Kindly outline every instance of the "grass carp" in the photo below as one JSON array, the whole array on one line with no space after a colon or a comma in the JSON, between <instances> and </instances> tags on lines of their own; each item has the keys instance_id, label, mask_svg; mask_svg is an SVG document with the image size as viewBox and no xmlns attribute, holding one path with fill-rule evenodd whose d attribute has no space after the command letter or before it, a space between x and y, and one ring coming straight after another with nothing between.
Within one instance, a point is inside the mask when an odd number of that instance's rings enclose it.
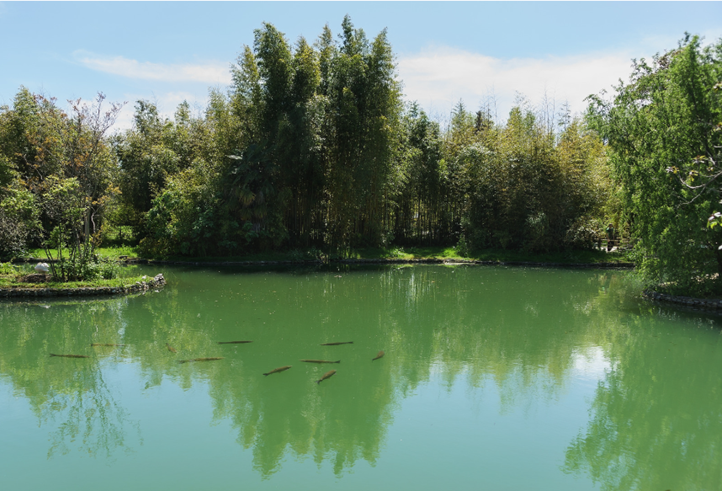
<instances>
[{"instance_id":1,"label":"grass carp","mask_svg":"<svg viewBox=\"0 0 722 491\"><path fill-rule=\"evenodd\" d=\"M332 346L348 344L353 344L353 341L349 341L351 342L338 342L322 343L321 346Z\"/></svg>"},{"instance_id":2,"label":"grass carp","mask_svg":"<svg viewBox=\"0 0 722 491\"><path fill-rule=\"evenodd\" d=\"M76 358L89 358L91 357L86 355L66 354L56 354L50 353L51 358L52 357L57 357Z\"/></svg>"},{"instance_id":3,"label":"grass carp","mask_svg":"<svg viewBox=\"0 0 722 491\"><path fill-rule=\"evenodd\" d=\"M375 358L372 359L372 361L374 361L378 359L383 357L385 353L384 353L383 349L382 351L379 351Z\"/></svg>"},{"instance_id":4,"label":"grass carp","mask_svg":"<svg viewBox=\"0 0 722 491\"><path fill-rule=\"evenodd\" d=\"M324 374L320 379L315 382L318 384L320 384L320 382L329 378L335 374L336 372L336 370L330 370L330 371Z\"/></svg>"},{"instance_id":5,"label":"grass carp","mask_svg":"<svg viewBox=\"0 0 722 491\"><path fill-rule=\"evenodd\" d=\"M178 363L198 362L213 361L225 359L222 357L204 357L202 358L189 359L183 360L179 360Z\"/></svg>"},{"instance_id":6,"label":"grass carp","mask_svg":"<svg viewBox=\"0 0 722 491\"><path fill-rule=\"evenodd\" d=\"M336 361L319 360L315 359L302 359L301 362L313 363L317 363L321 364L326 363L338 363L342 362L340 360Z\"/></svg>"},{"instance_id":7,"label":"grass carp","mask_svg":"<svg viewBox=\"0 0 722 491\"><path fill-rule=\"evenodd\" d=\"M291 366L284 366L282 367L276 368L266 373L263 373L264 376L267 376L271 374L281 372L287 370L291 368Z\"/></svg>"}]
</instances>

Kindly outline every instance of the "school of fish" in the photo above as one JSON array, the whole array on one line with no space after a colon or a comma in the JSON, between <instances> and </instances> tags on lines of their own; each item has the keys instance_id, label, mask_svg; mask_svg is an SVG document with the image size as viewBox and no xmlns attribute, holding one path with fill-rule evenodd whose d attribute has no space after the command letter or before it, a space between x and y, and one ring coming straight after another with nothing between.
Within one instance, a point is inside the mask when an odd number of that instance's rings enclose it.
<instances>
[{"instance_id":1,"label":"school of fish","mask_svg":"<svg viewBox=\"0 0 722 491\"><path fill-rule=\"evenodd\" d=\"M179 365L191 362L202 362L223 360L225 357L201 357L197 358L178 360ZM339 364L342 360L334 360L336 361L316 359L302 359L301 362L323 364ZM87 355L71 354L60 354L48 353L52 357L77 358L91 358ZM90 347L120 347L127 346L124 344L100 343L91 343ZM276 368L262 375L266 376L285 371L293 367L288 365ZM242 344L253 343L249 340L238 340L234 341L219 341L216 343L220 345L229 344ZM320 379L316 380L317 385L336 374L336 370L330 370L323 375ZM353 344L353 340L343 342L334 342L322 343L321 346L335 346L349 344ZM173 353L177 353L177 350L168 343L165 343L167 350ZM371 360L374 361L384 356L384 351L382 350Z\"/></svg>"}]
</instances>

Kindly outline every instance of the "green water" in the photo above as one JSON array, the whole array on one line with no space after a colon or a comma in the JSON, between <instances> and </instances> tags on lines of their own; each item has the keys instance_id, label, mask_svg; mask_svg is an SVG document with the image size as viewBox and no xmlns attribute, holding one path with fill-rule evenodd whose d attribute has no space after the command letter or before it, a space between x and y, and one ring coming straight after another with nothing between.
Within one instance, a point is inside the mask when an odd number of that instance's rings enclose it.
<instances>
[{"instance_id":1,"label":"green water","mask_svg":"<svg viewBox=\"0 0 722 491\"><path fill-rule=\"evenodd\" d=\"M365 269L264 271L162 268L170 284L163 290L133 297L79 301L0 302L0 481L2 489L41 490L214 490L247 489L272 490L441 490L713 490L722 489L722 349L719 318L669 309L635 299L638 292L623 272L484 267L415 266ZM340 364L316 365L299 359L341 360ZM89 355L87 359L50 357L48 353ZM177 363L198 357L224 357L217 361ZM338 373L319 384L314 382L332 368ZM291 369L266 376L262 374L288 364ZM117 347L90 347L91 343L125 344ZM216 344L234 340L253 340L247 344ZM346 341L354 344L324 346L320 343ZM386 356L372 362L381 349Z\"/></svg>"}]
</instances>

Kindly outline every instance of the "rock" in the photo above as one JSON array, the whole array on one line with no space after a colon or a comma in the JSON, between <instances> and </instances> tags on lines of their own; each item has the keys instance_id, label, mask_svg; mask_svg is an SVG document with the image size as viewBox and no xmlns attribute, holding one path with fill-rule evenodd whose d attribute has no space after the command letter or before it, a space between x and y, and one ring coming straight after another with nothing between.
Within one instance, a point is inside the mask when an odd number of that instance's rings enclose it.
<instances>
[{"instance_id":1,"label":"rock","mask_svg":"<svg viewBox=\"0 0 722 491\"><path fill-rule=\"evenodd\" d=\"M41 273L37 274L32 274L26 275L20 278L19 281L25 283L42 283L47 282L53 277L45 273Z\"/></svg>"}]
</instances>

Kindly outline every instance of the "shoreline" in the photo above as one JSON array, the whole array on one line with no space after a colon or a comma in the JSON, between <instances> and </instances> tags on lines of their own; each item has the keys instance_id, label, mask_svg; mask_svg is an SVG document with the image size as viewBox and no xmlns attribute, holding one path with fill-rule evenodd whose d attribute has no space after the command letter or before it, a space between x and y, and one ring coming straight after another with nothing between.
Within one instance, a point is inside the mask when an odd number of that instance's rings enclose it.
<instances>
[{"instance_id":1,"label":"shoreline","mask_svg":"<svg viewBox=\"0 0 722 491\"><path fill-rule=\"evenodd\" d=\"M263 260L241 261L193 261L134 259L122 261L126 264L163 265L220 266L252 266L275 265L290 265L359 264L445 264L503 266L561 267L576 268L623 269L633 269L636 265L626 262L569 263L556 262L510 261L462 259L423 258L415 259L386 258L374 259L362 259L332 259L325 262L314 260Z\"/></svg>"},{"instance_id":2,"label":"shoreline","mask_svg":"<svg viewBox=\"0 0 722 491\"><path fill-rule=\"evenodd\" d=\"M103 296L124 294L122 295L144 292L153 289L161 288L166 285L166 281L162 273L146 281L138 281L133 284L113 287L109 286L91 287L63 288L34 288L12 287L0 287L0 298L54 297L83 296Z\"/></svg>"},{"instance_id":3,"label":"shoreline","mask_svg":"<svg viewBox=\"0 0 722 491\"><path fill-rule=\"evenodd\" d=\"M336 259L325 262L309 260L267 260L245 261L194 261L131 259L119 261L125 264L192 266L263 266L339 264L350 265L377 264L427 264L460 265L505 266L586 269L633 269L635 264L626 262L572 263L517 261L499 261L427 258L413 259L397 259ZM165 286L166 281L162 273L146 281L138 281L133 284L114 287L43 288L0 287L0 298L95 296L103 296L144 292ZM707 299L684 296L678 296L656 292L648 289L643 291L642 296L645 300L690 308L697 310L717 312L722 311L722 299ZM26 262L40 261L40 258L26 258L19 261Z\"/></svg>"},{"instance_id":4,"label":"shoreline","mask_svg":"<svg viewBox=\"0 0 722 491\"><path fill-rule=\"evenodd\" d=\"M642 296L645 299L649 301L656 302L690 308L696 310L700 310L708 312L715 312L722 313L722 299L707 299L684 296L678 296L657 292L649 289L643 291Z\"/></svg>"}]
</instances>

